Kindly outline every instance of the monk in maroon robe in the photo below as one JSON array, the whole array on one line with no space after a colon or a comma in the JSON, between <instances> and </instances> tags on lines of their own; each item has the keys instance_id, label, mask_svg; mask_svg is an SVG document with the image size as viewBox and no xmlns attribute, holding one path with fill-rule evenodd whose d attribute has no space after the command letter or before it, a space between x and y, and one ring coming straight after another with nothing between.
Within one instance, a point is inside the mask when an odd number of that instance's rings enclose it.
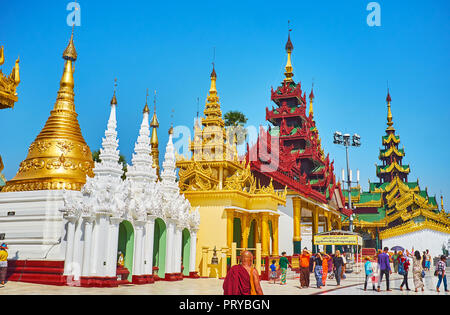
<instances>
[{"instance_id":1,"label":"monk in maroon robe","mask_svg":"<svg viewBox=\"0 0 450 315\"><path fill-rule=\"evenodd\" d=\"M260 284L259 275L256 269L252 267L253 255L249 251L245 251L241 253L241 264L232 267L229 271L224 282L223 287L224 291L224 295L264 295Z\"/></svg>"}]
</instances>

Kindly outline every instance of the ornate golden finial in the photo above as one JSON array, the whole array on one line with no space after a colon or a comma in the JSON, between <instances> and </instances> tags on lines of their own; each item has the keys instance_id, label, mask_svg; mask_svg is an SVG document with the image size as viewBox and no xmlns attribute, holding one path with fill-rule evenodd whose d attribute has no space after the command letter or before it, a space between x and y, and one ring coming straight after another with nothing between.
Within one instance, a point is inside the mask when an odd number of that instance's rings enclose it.
<instances>
[{"instance_id":1,"label":"ornate golden finial","mask_svg":"<svg viewBox=\"0 0 450 315\"><path fill-rule=\"evenodd\" d=\"M115 81L114 86L114 93L111 101L111 105L116 105L116 107L118 103L117 100L116 96L117 82L117 78L115 78L114 83Z\"/></svg>"},{"instance_id":2,"label":"ornate golden finial","mask_svg":"<svg viewBox=\"0 0 450 315\"><path fill-rule=\"evenodd\" d=\"M312 87L310 95L309 94L310 104L309 115L312 119L314 115L313 106L314 98L315 98L313 90L314 88L314 81L312 84Z\"/></svg>"},{"instance_id":3,"label":"ornate golden finial","mask_svg":"<svg viewBox=\"0 0 450 315\"><path fill-rule=\"evenodd\" d=\"M441 210L444 214L445 212L443 199L443 196L441 194Z\"/></svg>"},{"instance_id":4,"label":"ornate golden finial","mask_svg":"<svg viewBox=\"0 0 450 315\"><path fill-rule=\"evenodd\" d=\"M160 171L159 160L159 142L158 137L157 130L159 127L159 123L157 117L156 109L157 99L157 92L155 89L154 96L154 114L151 122L150 125L152 129L151 139L152 153L151 153L153 160L153 167L156 168L156 171L159 178Z\"/></svg>"},{"instance_id":5,"label":"ornate golden finial","mask_svg":"<svg viewBox=\"0 0 450 315\"><path fill-rule=\"evenodd\" d=\"M150 113L149 107L148 106L148 102L149 90L147 87L146 100L145 106L143 111L144 115L146 112L147 114Z\"/></svg>"},{"instance_id":6,"label":"ornate golden finial","mask_svg":"<svg viewBox=\"0 0 450 315\"><path fill-rule=\"evenodd\" d=\"M294 76L293 72L293 68L291 60L292 50L293 52L294 47L291 41L290 34L292 30L290 27L290 21L288 21L289 31L288 36L288 40L285 48L288 55L288 57L287 64L285 68L286 70L285 74L286 78L285 77L284 82L293 82L293 79L292 79Z\"/></svg>"},{"instance_id":7,"label":"ornate golden finial","mask_svg":"<svg viewBox=\"0 0 450 315\"><path fill-rule=\"evenodd\" d=\"M390 94L389 89L388 87L388 92L386 100L388 105L388 113L387 118L388 124L387 122L388 128L387 127L386 131L391 131L396 130L392 127L393 125L393 118L391 110L391 99L392 101Z\"/></svg>"}]
</instances>

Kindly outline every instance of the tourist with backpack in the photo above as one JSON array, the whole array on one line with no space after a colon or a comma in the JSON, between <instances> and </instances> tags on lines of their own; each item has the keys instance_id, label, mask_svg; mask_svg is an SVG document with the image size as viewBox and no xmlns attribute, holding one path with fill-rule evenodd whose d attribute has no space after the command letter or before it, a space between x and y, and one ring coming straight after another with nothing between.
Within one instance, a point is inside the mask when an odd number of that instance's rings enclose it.
<instances>
[{"instance_id":1,"label":"tourist with backpack","mask_svg":"<svg viewBox=\"0 0 450 315\"><path fill-rule=\"evenodd\" d=\"M403 291L403 286L406 286L406 290L409 291L410 291L408 283L408 275L409 267L410 263L408 258L404 255L403 255L402 251L399 252L398 263L398 274L403 276L403 281L401 285L400 286L400 290Z\"/></svg>"}]
</instances>

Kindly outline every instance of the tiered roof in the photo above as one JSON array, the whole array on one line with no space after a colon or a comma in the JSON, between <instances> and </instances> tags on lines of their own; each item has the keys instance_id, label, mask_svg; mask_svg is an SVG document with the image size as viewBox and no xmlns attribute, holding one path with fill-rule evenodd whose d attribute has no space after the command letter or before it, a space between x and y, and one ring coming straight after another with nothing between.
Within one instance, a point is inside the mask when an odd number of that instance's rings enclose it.
<instances>
[{"instance_id":1,"label":"tiered roof","mask_svg":"<svg viewBox=\"0 0 450 315\"><path fill-rule=\"evenodd\" d=\"M252 148L248 147L247 158L255 175L263 182L268 182L273 178L275 187L280 188L286 186L302 195L323 203L329 203L333 198L335 203L339 205L343 199L340 184L336 182L334 171L334 162L330 160L329 155L325 156L314 118L313 105L315 96L312 90L309 96L309 115L307 115L307 95L303 90L300 82L296 83L293 79L294 75L291 60L291 55L294 48L289 35L286 47L288 58L284 80L276 90L272 88L271 99L275 105L270 109L266 108L266 119L271 125L267 131L261 128L258 141Z\"/></svg>"},{"instance_id":2,"label":"tiered roof","mask_svg":"<svg viewBox=\"0 0 450 315\"><path fill-rule=\"evenodd\" d=\"M356 218L355 224L361 227L376 226L390 232L384 233L384 237L390 237L396 233L408 233L406 226L426 224L427 228L434 228L441 226L438 230L450 232L450 222L445 211L440 211L435 196L429 196L427 189L421 190L418 181L409 183L408 178L410 171L410 166L402 163L405 153L405 149L399 149L400 137L395 134L391 109L391 97L388 91L387 100L388 110L386 135L382 137L382 144L384 148L380 150L379 158L382 164L376 166L376 172L379 182L375 183L369 182L369 192L362 192L360 187L352 189L352 203L355 208Z\"/></svg>"}]
</instances>

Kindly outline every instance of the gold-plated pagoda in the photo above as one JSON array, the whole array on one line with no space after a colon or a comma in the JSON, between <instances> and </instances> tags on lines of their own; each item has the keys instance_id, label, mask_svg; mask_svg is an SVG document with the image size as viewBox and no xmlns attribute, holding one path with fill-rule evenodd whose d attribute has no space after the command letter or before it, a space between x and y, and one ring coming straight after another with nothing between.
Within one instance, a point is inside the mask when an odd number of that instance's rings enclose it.
<instances>
[{"instance_id":1,"label":"gold-plated pagoda","mask_svg":"<svg viewBox=\"0 0 450 315\"><path fill-rule=\"evenodd\" d=\"M16 191L55 190L80 190L86 181L86 176L93 176L93 169L94 165L91 152L82 135L75 110L74 97L74 71L73 64L77 58L72 32L71 38L68 45L63 54L65 62L64 69L55 105L43 129L29 148L27 158L22 162L15 178L7 182L3 191L9 192Z\"/></svg>"},{"instance_id":2,"label":"gold-plated pagoda","mask_svg":"<svg viewBox=\"0 0 450 315\"><path fill-rule=\"evenodd\" d=\"M289 29L288 41L287 42L286 47L286 51L288 55L288 57L287 64L285 68L286 70L285 74L286 78L285 77L284 82L288 83L289 82L293 82L293 79L292 79L294 76L293 72L293 68L291 60L292 50L293 52L294 47L291 41L290 35L291 29Z\"/></svg>"},{"instance_id":3,"label":"gold-plated pagoda","mask_svg":"<svg viewBox=\"0 0 450 315\"><path fill-rule=\"evenodd\" d=\"M151 141L152 151L153 167L156 168L156 171L158 178L160 174L159 157L159 142L157 132L158 127L159 129L159 124L156 111L156 97L157 93L155 90L154 103L154 114L150 124L151 129L152 127Z\"/></svg>"},{"instance_id":4,"label":"gold-plated pagoda","mask_svg":"<svg viewBox=\"0 0 450 315\"><path fill-rule=\"evenodd\" d=\"M218 94L216 85L217 77L214 62L213 64L213 69L210 77L211 81L211 85L208 96L207 95L207 100L204 112L205 118L202 122L204 126L216 126L224 129L225 123L222 118L222 113L220 104L220 100Z\"/></svg>"},{"instance_id":5,"label":"gold-plated pagoda","mask_svg":"<svg viewBox=\"0 0 450 315\"><path fill-rule=\"evenodd\" d=\"M10 75L8 76L4 75L0 69L0 109L13 108L18 99L16 90L20 82L20 75L19 66L20 58L18 58L15 63L15 65ZM5 63L4 47L2 45L0 48L0 67Z\"/></svg>"}]
</instances>

